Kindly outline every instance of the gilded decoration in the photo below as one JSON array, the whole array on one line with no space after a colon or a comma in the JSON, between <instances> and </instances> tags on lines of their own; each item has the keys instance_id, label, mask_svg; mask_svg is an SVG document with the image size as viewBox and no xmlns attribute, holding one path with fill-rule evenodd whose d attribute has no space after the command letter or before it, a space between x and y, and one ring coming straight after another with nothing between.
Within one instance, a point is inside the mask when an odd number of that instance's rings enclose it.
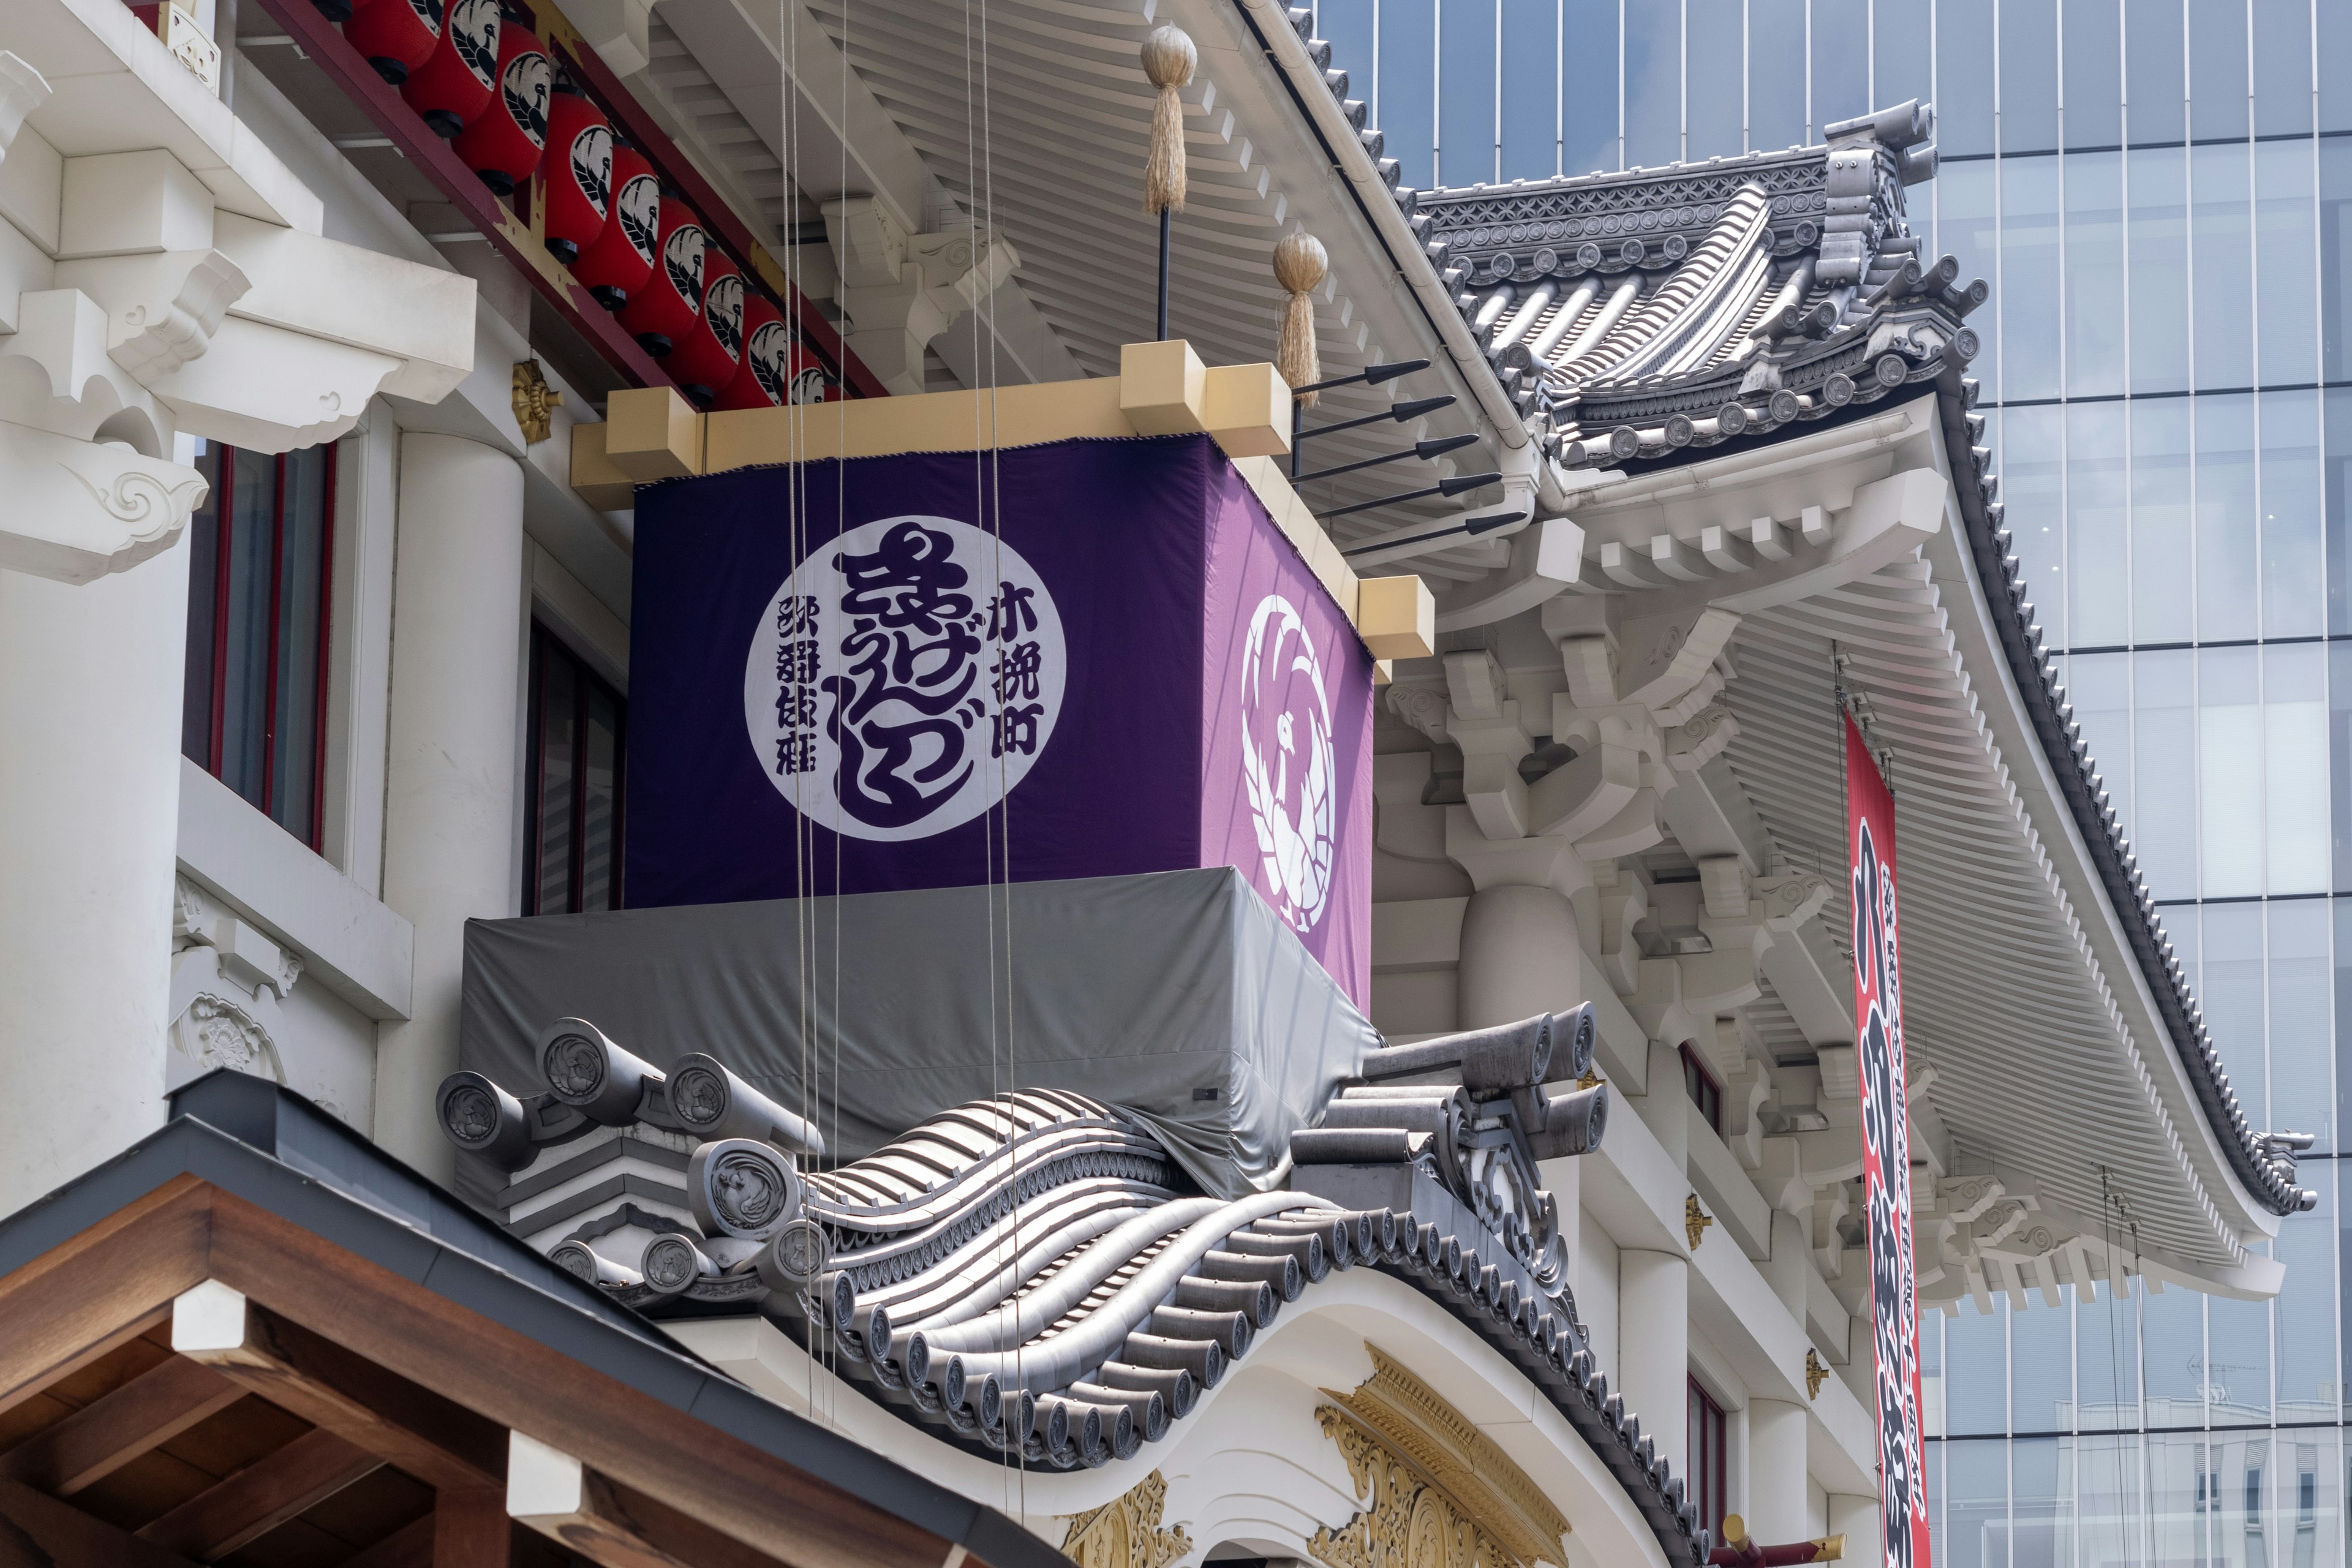
<instances>
[{"instance_id":1,"label":"gilded decoration","mask_svg":"<svg viewBox=\"0 0 2352 1568\"><path fill-rule=\"evenodd\" d=\"M1808 1348L1804 1372L1809 1399L1817 1399L1821 1388L1829 1376L1829 1368L1820 1360L1816 1351Z\"/></svg>"},{"instance_id":2,"label":"gilded decoration","mask_svg":"<svg viewBox=\"0 0 2352 1568\"><path fill-rule=\"evenodd\" d=\"M1700 1244L1705 1231L1717 1223L1714 1217L1705 1213L1696 1194L1687 1195L1684 1218L1687 1241L1689 1249L1695 1252Z\"/></svg>"},{"instance_id":3,"label":"gilded decoration","mask_svg":"<svg viewBox=\"0 0 2352 1568\"><path fill-rule=\"evenodd\" d=\"M1520 1568L1565 1561L1559 1542L1570 1526L1533 1481L1465 1416L1379 1349L1369 1345L1374 1374L1351 1394L1324 1391L1334 1403L1318 1407L1318 1421L1340 1449L1358 1495L1367 1505L1343 1526L1318 1531L1307 1544L1310 1555L1334 1568Z\"/></svg>"},{"instance_id":4,"label":"gilded decoration","mask_svg":"<svg viewBox=\"0 0 2352 1568\"><path fill-rule=\"evenodd\" d=\"M1161 1471L1154 1469L1125 1495L1102 1507L1072 1518L1061 1551L1081 1568L1163 1568L1190 1551L1193 1542L1181 1526L1160 1528L1168 1484Z\"/></svg>"},{"instance_id":5,"label":"gilded decoration","mask_svg":"<svg viewBox=\"0 0 2352 1568\"><path fill-rule=\"evenodd\" d=\"M562 393L549 386L538 360L519 362L512 366L511 400L513 413L527 445L534 445L551 439L552 410L562 404Z\"/></svg>"}]
</instances>

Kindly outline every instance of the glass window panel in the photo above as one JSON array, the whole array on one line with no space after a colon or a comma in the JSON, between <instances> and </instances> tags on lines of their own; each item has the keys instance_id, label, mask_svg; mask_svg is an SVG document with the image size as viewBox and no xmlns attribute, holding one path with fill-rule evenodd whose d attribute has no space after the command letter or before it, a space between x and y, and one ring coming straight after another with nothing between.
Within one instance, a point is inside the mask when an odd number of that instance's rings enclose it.
<instances>
[{"instance_id":1,"label":"glass window panel","mask_svg":"<svg viewBox=\"0 0 2352 1568\"><path fill-rule=\"evenodd\" d=\"M1954 254L1959 261L1961 279L1982 278L1994 280L1994 298L2000 299L1996 163L1990 159L1943 164L1934 183L1936 250ZM1984 401L1998 402L2001 395L2000 335L1996 309L1979 313L1975 321L1983 343L1970 369L1980 381Z\"/></svg>"},{"instance_id":2,"label":"glass window panel","mask_svg":"<svg viewBox=\"0 0 2352 1568\"><path fill-rule=\"evenodd\" d=\"M2065 408L2054 405L2005 409L2001 422L1998 452L2007 516L2030 599L2048 638L2058 647L2070 647L2065 573L2064 447Z\"/></svg>"},{"instance_id":3,"label":"glass window panel","mask_svg":"<svg viewBox=\"0 0 2352 1568\"><path fill-rule=\"evenodd\" d=\"M2319 1205L2310 1213L2286 1216L2273 1249L2284 1267L2284 1278L2275 1307L2278 1347L2278 1419L2283 1422L2333 1421L2339 1419L2341 1393L2337 1342L2336 1188L2335 1162L2312 1161L2301 1165L2299 1181L2320 1194ZM2298 1498L2284 1497L2290 1529L2303 1505ZM2325 932L2326 910L2315 905L2311 907Z\"/></svg>"},{"instance_id":4,"label":"glass window panel","mask_svg":"<svg viewBox=\"0 0 2352 1568\"><path fill-rule=\"evenodd\" d=\"M572 661L542 637L542 669L540 700L540 785L538 794L537 913L558 913L569 910L573 825L573 770L577 746L576 714L578 675Z\"/></svg>"},{"instance_id":5,"label":"glass window panel","mask_svg":"<svg viewBox=\"0 0 2352 1568\"><path fill-rule=\"evenodd\" d=\"M2255 145L2255 251L2259 330L2257 367L2260 385L2307 384L2317 378L2317 345L2312 325L2315 305L2315 232L2314 142L2299 140Z\"/></svg>"},{"instance_id":6,"label":"glass window panel","mask_svg":"<svg viewBox=\"0 0 2352 1568\"><path fill-rule=\"evenodd\" d=\"M2121 144L2122 63L2120 0L2063 0L2063 130L2065 144L2070 148L2113 147Z\"/></svg>"},{"instance_id":7,"label":"glass window panel","mask_svg":"<svg viewBox=\"0 0 2352 1568\"><path fill-rule=\"evenodd\" d=\"M583 751L584 814L583 818L582 907L589 911L617 908L619 798L620 717L616 702L603 688L592 685L586 694L587 726Z\"/></svg>"},{"instance_id":8,"label":"glass window panel","mask_svg":"<svg viewBox=\"0 0 2352 1568\"><path fill-rule=\"evenodd\" d=\"M2078 1339L2078 1424L2083 1430L2126 1430L2139 1426L2138 1388L2138 1309L2136 1300L2120 1295L2109 1285L2101 1285L2094 1300L2087 1292L2079 1297L2074 1314ZM2086 1461L2084 1475L2086 1497L2095 1477Z\"/></svg>"},{"instance_id":9,"label":"glass window panel","mask_svg":"<svg viewBox=\"0 0 2352 1568\"><path fill-rule=\"evenodd\" d=\"M2208 642L2254 637L2259 629L2256 595L2260 550L2256 507L2256 479L2252 398L2246 395L2194 398L2198 637Z\"/></svg>"},{"instance_id":10,"label":"glass window panel","mask_svg":"<svg viewBox=\"0 0 2352 1568\"><path fill-rule=\"evenodd\" d=\"M271 745L270 816L306 845L313 841L316 769L320 739L320 660L331 508L329 493L330 449L314 446L284 457L283 543L279 570L277 684Z\"/></svg>"},{"instance_id":11,"label":"glass window panel","mask_svg":"<svg viewBox=\"0 0 2352 1568\"><path fill-rule=\"evenodd\" d=\"M2329 900L2334 938L2333 986L2335 1017L2352 1024L2352 900ZM2352 1031L2339 1026L2332 1032L2337 1058L2336 1074L2337 1121L2352 1127L2352 1061L2344 1060L2347 1052L2352 1052ZM2352 1285L2345 1290L2347 1335L2352 1333Z\"/></svg>"},{"instance_id":12,"label":"glass window panel","mask_svg":"<svg viewBox=\"0 0 2352 1568\"><path fill-rule=\"evenodd\" d=\"M1960 156L1993 152L1994 5L1976 0L1968 4L1940 4L1936 7L1937 143L1945 156Z\"/></svg>"},{"instance_id":13,"label":"glass window panel","mask_svg":"<svg viewBox=\"0 0 2352 1568\"><path fill-rule=\"evenodd\" d=\"M2195 756L2193 712L2193 655L2183 650L2136 655L2134 689L2135 848L2154 897L2160 900L2196 897L2196 770L2187 763ZM2194 929L2193 918L2175 922Z\"/></svg>"},{"instance_id":14,"label":"glass window panel","mask_svg":"<svg viewBox=\"0 0 2352 1568\"><path fill-rule=\"evenodd\" d=\"M1688 157L1692 162L1744 152L1743 94L1739 88L1743 67L1741 54L1744 16L1743 0L1686 0L1686 19L1690 29L1687 48Z\"/></svg>"},{"instance_id":15,"label":"glass window panel","mask_svg":"<svg viewBox=\"0 0 2352 1568\"><path fill-rule=\"evenodd\" d=\"M2234 388L2252 385L2252 273L2249 145L2227 144L2190 149L2192 279L2194 298L2193 374L2198 388Z\"/></svg>"},{"instance_id":16,"label":"glass window panel","mask_svg":"<svg viewBox=\"0 0 2352 1568\"><path fill-rule=\"evenodd\" d=\"M2270 1126L2314 1134L2319 1154L2336 1148L2332 1110L2335 1102L2333 1058L2329 913L2320 900L2288 900L2268 905L2267 1024L2273 1086Z\"/></svg>"},{"instance_id":17,"label":"glass window panel","mask_svg":"<svg viewBox=\"0 0 2352 1568\"><path fill-rule=\"evenodd\" d=\"M1748 0L1748 147L1755 150L1777 150L1807 142L1805 90L1805 15L1803 0Z\"/></svg>"},{"instance_id":18,"label":"glass window panel","mask_svg":"<svg viewBox=\"0 0 2352 1568\"><path fill-rule=\"evenodd\" d=\"M1983 1315L1964 1300L1957 1315L1946 1321L1946 1353L1948 1368L1947 1418L1949 1431L1956 1436L2006 1432L2005 1305L1997 1301L1995 1313Z\"/></svg>"},{"instance_id":19,"label":"glass window panel","mask_svg":"<svg viewBox=\"0 0 2352 1568\"><path fill-rule=\"evenodd\" d=\"M2266 1436L2240 1436L2208 1439L2208 1465L2214 1501L2210 1521L2215 1555L2220 1562L2253 1568L2267 1568L2271 1561L2266 1526L2276 1491L2269 1463L2273 1440Z\"/></svg>"},{"instance_id":20,"label":"glass window panel","mask_svg":"<svg viewBox=\"0 0 2352 1568\"><path fill-rule=\"evenodd\" d=\"M2001 267L1992 304L1999 311L2002 343L2000 398L2003 403L2058 397L2062 393L2063 292L2060 261L2060 165L2057 158L2032 157L2000 160Z\"/></svg>"},{"instance_id":21,"label":"glass window panel","mask_svg":"<svg viewBox=\"0 0 2352 1568\"><path fill-rule=\"evenodd\" d=\"M2070 591L2067 647L2121 646L2130 641L2129 479L2126 405L2119 402L2072 405L2066 411L2067 580Z\"/></svg>"},{"instance_id":22,"label":"glass window panel","mask_svg":"<svg viewBox=\"0 0 2352 1568\"><path fill-rule=\"evenodd\" d=\"M1635 5L1624 8L1623 58L1625 157L1629 167L1652 167L1676 162L1682 157L1682 20L1680 5Z\"/></svg>"},{"instance_id":23,"label":"glass window panel","mask_svg":"<svg viewBox=\"0 0 2352 1568\"><path fill-rule=\"evenodd\" d=\"M2312 0L2252 0L2252 35L2258 45L2253 53L2254 134L2261 136L2308 133L2312 129ZM2340 4L2342 0L2322 0L2323 6Z\"/></svg>"},{"instance_id":24,"label":"glass window panel","mask_svg":"<svg viewBox=\"0 0 2352 1568\"><path fill-rule=\"evenodd\" d=\"M2336 889L2352 889L2352 645L2337 642L2328 647L2329 684L2329 737L2332 856L2335 871L2331 885Z\"/></svg>"},{"instance_id":25,"label":"glass window panel","mask_svg":"<svg viewBox=\"0 0 2352 1568\"><path fill-rule=\"evenodd\" d=\"M2248 134L2247 0L2188 0L2190 116L2190 138L2201 142L2218 138L2242 138Z\"/></svg>"},{"instance_id":26,"label":"glass window panel","mask_svg":"<svg viewBox=\"0 0 2352 1568\"><path fill-rule=\"evenodd\" d=\"M266 454L239 450L234 452L230 500L226 652L223 683L223 717L218 776L249 803L266 808L264 798L271 621L269 612L276 545L276 459Z\"/></svg>"},{"instance_id":27,"label":"glass window panel","mask_svg":"<svg viewBox=\"0 0 2352 1568\"><path fill-rule=\"evenodd\" d=\"M2317 41L2318 127L2322 132L2352 129L2352 8L2330 2L2316 5L2315 25Z\"/></svg>"},{"instance_id":28,"label":"glass window panel","mask_svg":"<svg viewBox=\"0 0 2352 1568\"><path fill-rule=\"evenodd\" d=\"M2011 1458L2012 1489L2011 1517L2012 1568L2074 1568L2073 1446L2072 1441L2046 1438L2013 1443Z\"/></svg>"},{"instance_id":29,"label":"glass window panel","mask_svg":"<svg viewBox=\"0 0 2352 1568\"><path fill-rule=\"evenodd\" d=\"M2317 140L2318 215L2318 278L2322 377L2330 381L2352 379L2352 321L2347 319L2347 307L2352 307L2352 139L2324 138Z\"/></svg>"},{"instance_id":30,"label":"glass window panel","mask_svg":"<svg viewBox=\"0 0 2352 1568\"><path fill-rule=\"evenodd\" d=\"M1496 0L1438 0L1442 29L1439 43L1439 184L1450 187L1493 182L1496 172Z\"/></svg>"},{"instance_id":31,"label":"glass window panel","mask_svg":"<svg viewBox=\"0 0 2352 1568\"><path fill-rule=\"evenodd\" d=\"M1933 100L1931 0L1876 0L1873 9L1874 97L1879 106L1891 106L1908 100Z\"/></svg>"},{"instance_id":32,"label":"glass window panel","mask_svg":"<svg viewBox=\"0 0 2352 1568\"><path fill-rule=\"evenodd\" d=\"M1549 178L1559 173L1559 115L1560 105L1557 70L1559 55L1556 37L1560 9L1554 0L1501 0L1503 49L1501 73L1502 122L1501 180Z\"/></svg>"},{"instance_id":33,"label":"glass window panel","mask_svg":"<svg viewBox=\"0 0 2352 1568\"><path fill-rule=\"evenodd\" d=\"M2264 869L2259 803L2263 797L2263 726L2253 648L2207 649L2200 657L2198 763L2200 800L2200 891L2204 898L2245 898L2262 893ZM2206 998L2209 1019L2215 1010L2210 996ZM2252 1048L2259 1047L2259 1032L2250 1037Z\"/></svg>"},{"instance_id":34,"label":"glass window panel","mask_svg":"<svg viewBox=\"0 0 2352 1568\"><path fill-rule=\"evenodd\" d=\"M2315 391L2260 394L2259 403L2261 544L2263 593L2263 633L2272 637L2321 635L2326 626L2326 585L2322 523L2319 399Z\"/></svg>"},{"instance_id":35,"label":"glass window panel","mask_svg":"<svg viewBox=\"0 0 2352 1568\"><path fill-rule=\"evenodd\" d=\"M2323 476L2324 492L2323 540L2326 569L2327 626L2331 634L2352 632L2352 539L2348 539L2346 522L2348 492L2352 492L2352 392L2330 388L2325 395Z\"/></svg>"},{"instance_id":36,"label":"glass window panel","mask_svg":"<svg viewBox=\"0 0 2352 1568\"><path fill-rule=\"evenodd\" d=\"M2262 906L2258 903L2207 904L2200 911L2201 957L2196 991L2209 1030L2250 1122L2258 1127L2269 1125L2266 1093L2264 922Z\"/></svg>"},{"instance_id":37,"label":"glass window panel","mask_svg":"<svg viewBox=\"0 0 2352 1568\"><path fill-rule=\"evenodd\" d=\"M2117 653L2100 655L2074 655L2067 660L2064 674L2068 698L2084 730L2096 772L2114 796L2126 837L2133 834L2130 695L2131 655Z\"/></svg>"},{"instance_id":38,"label":"glass window panel","mask_svg":"<svg viewBox=\"0 0 2352 1568\"><path fill-rule=\"evenodd\" d=\"M2150 1501L2150 1549L2147 1561L2162 1568L2206 1568L2210 1557L2204 1438L2199 1434L2155 1434L2147 1438L2147 1473Z\"/></svg>"},{"instance_id":39,"label":"glass window panel","mask_svg":"<svg viewBox=\"0 0 2352 1568\"><path fill-rule=\"evenodd\" d=\"M2183 0L2125 0L2127 105L2126 140L2133 145L2179 142L2186 139L2186 90Z\"/></svg>"},{"instance_id":40,"label":"glass window panel","mask_svg":"<svg viewBox=\"0 0 2352 1568\"><path fill-rule=\"evenodd\" d=\"M2025 1311L2010 1311L2011 1412L2011 1430L2018 1433L2072 1431L2074 1424L2072 1312L2048 1308L2038 1294L2029 1294L2030 1307Z\"/></svg>"},{"instance_id":41,"label":"glass window panel","mask_svg":"<svg viewBox=\"0 0 2352 1568\"><path fill-rule=\"evenodd\" d=\"M1999 117L2000 149L2005 153L2044 151L2057 147L2057 45L2055 0L2001 0L1999 8Z\"/></svg>"},{"instance_id":42,"label":"glass window panel","mask_svg":"<svg viewBox=\"0 0 2352 1568\"><path fill-rule=\"evenodd\" d=\"M1922 1385L1923 1433L1931 1437L1939 1437L1945 1434L1945 1394L1943 1351L1945 1316L1940 1310L1922 1310L1918 1325Z\"/></svg>"},{"instance_id":43,"label":"glass window panel","mask_svg":"<svg viewBox=\"0 0 2352 1568\"><path fill-rule=\"evenodd\" d=\"M209 771L213 764L212 703L218 608L221 479L219 474L222 447L216 443L198 439L194 464L208 484L205 500L192 513L186 529L191 554L186 663L184 680L183 753Z\"/></svg>"},{"instance_id":44,"label":"glass window panel","mask_svg":"<svg viewBox=\"0 0 2352 1568\"><path fill-rule=\"evenodd\" d=\"M2150 1428L2201 1426L2203 1419L2203 1296L2175 1288L2159 1294L2147 1293L2143 1286L2136 1287L2141 1308L2140 1330L2145 1348L2147 1419Z\"/></svg>"},{"instance_id":45,"label":"glass window panel","mask_svg":"<svg viewBox=\"0 0 2352 1568\"><path fill-rule=\"evenodd\" d=\"M2134 150L2127 156L2127 287L2129 290L2130 390L2137 395L2183 390L2190 385L2189 287L2187 196L2187 153L2179 147Z\"/></svg>"},{"instance_id":46,"label":"glass window panel","mask_svg":"<svg viewBox=\"0 0 2352 1568\"><path fill-rule=\"evenodd\" d=\"M1821 142L1826 125L1871 112L1869 72L1870 54L1868 0L1811 0L1811 98L1809 141Z\"/></svg>"},{"instance_id":47,"label":"glass window panel","mask_svg":"<svg viewBox=\"0 0 2352 1568\"><path fill-rule=\"evenodd\" d=\"M1936 1542L1937 1559L1950 1568L2009 1568L2008 1490L2008 1445L2000 1441L1945 1442L1945 1538Z\"/></svg>"},{"instance_id":48,"label":"glass window panel","mask_svg":"<svg viewBox=\"0 0 2352 1568\"><path fill-rule=\"evenodd\" d=\"M2187 399L2168 399L2129 404L2133 600L2133 640L2140 645L2189 641L2194 634L2193 574L2179 570L2179 563L2190 559L2192 544L2191 460L2189 457L2192 405Z\"/></svg>"},{"instance_id":49,"label":"glass window panel","mask_svg":"<svg viewBox=\"0 0 2352 1568\"><path fill-rule=\"evenodd\" d=\"M2122 153L2073 153L2063 160L2064 234L2066 394L2077 397L2116 395L2126 391L2125 348L2127 331L2125 291L2116 286L2125 272L2123 157Z\"/></svg>"},{"instance_id":50,"label":"glass window panel","mask_svg":"<svg viewBox=\"0 0 2352 1568\"><path fill-rule=\"evenodd\" d=\"M1379 127L1385 135L1385 154L1400 159L1402 184L1414 186L1435 185L1433 63L1437 56L1435 0L1384 0L1378 9L1379 46Z\"/></svg>"},{"instance_id":51,"label":"glass window panel","mask_svg":"<svg viewBox=\"0 0 2352 1568\"><path fill-rule=\"evenodd\" d=\"M2326 892L2330 859L2328 814L2328 723L2325 697L2324 650L2318 644L2272 647L2263 651L2263 795L2265 891L2275 896Z\"/></svg>"},{"instance_id":52,"label":"glass window panel","mask_svg":"<svg viewBox=\"0 0 2352 1568\"><path fill-rule=\"evenodd\" d=\"M2276 1521L2282 1563L2299 1568L2341 1568L2345 1537L2336 1484L2341 1474L2341 1432L2303 1431L2279 1436L2280 1484L2277 1490Z\"/></svg>"},{"instance_id":53,"label":"glass window panel","mask_svg":"<svg viewBox=\"0 0 2352 1568\"><path fill-rule=\"evenodd\" d=\"M1562 168L1568 174L1612 170L1621 167L1619 132L1619 7L1615 0L1564 0L1565 26L1560 44L1564 150Z\"/></svg>"},{"instance_id":54,"label":"glass window panel","mask_svg":"<svg viewBox=\"0 0 2352 1568\"><path fill-rule=\"evenodd\" d=\"M2147 1529L2142 1502L2144 1471L2140 1439L2135 1436L2082 1438L2078 1443L2078 1472L2081 1504L2082 1562L2089 1568L2108 1568L2109 1564L2147 1563Z\"/></svg>"},{"instance_id":55,"label":"glass window panel","mask_svg":"<svg viewBox=\"0 0 2352 1568\"><path fill-rule=\"evenodd\" d=\"M1371 124L1380 125L1375 35L1374 31L1375 0L1320 0L1316 16L1318 34L1332 45L1332 65L1350 74L1350 94L1371 105Z\"/></svg>"}]
</instances>

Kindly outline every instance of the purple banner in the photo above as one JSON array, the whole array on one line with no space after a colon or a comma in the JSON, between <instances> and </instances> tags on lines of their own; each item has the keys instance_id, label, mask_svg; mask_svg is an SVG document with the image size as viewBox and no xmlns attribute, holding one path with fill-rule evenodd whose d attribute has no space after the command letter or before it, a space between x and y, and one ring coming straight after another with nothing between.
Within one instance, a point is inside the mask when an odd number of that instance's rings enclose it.
<instances>
[{"instance_id":1,"label":"purple banner","mask_svg":"<svg viewBox=\"0 0 2352 1568\"><path fill-rule=\"evenodd\" d=\"M911 455L738 471L642 489L636 511L625 888L632 907L977 884L995 877L1027 881L1234 864L1360 1006L1369 988L1371 665L1352 627L1207 437L1071 441L988 455Z\"/></svg>"}]
</instances>

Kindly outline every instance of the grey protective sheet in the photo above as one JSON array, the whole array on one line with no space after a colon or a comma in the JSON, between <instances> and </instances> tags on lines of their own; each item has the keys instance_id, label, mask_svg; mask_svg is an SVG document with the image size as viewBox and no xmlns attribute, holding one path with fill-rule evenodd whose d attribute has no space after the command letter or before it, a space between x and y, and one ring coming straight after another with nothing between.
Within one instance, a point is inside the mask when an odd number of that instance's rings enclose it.
<instances>
[{"instance_id":1,"label":"grey protective sheet","mask_svg":"<svg viewBox=\"0 0 2352 1568\"><path fill-rule=\"evenodd\" d=\"M460 1063L525 1096L545 1088L533 1057L535 1036L558 1016L584 1016L621 1045L664 1069L682 1054L707 1050L791 1110L812 1107L837 1158L865 1154L938 1110L1013 1087L1066 1089L1124 1108L1147 1123L1209 1194L1230 1197L1271 1185L1286 1167L1289 1132L1311 1121L1378 1037L1372 1026L1234 869L1222 868L1097 879L475 921L467 924ZM803 1060L811 1063L814 1094L803 1094Z\"/></svg>"}]
</instances>

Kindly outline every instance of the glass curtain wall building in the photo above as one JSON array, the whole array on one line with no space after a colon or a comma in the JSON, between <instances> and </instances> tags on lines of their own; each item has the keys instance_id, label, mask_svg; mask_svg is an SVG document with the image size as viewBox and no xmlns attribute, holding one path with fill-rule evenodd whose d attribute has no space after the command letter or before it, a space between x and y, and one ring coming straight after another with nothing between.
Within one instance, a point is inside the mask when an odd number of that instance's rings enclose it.
<instances>
[{"instance_id":1,"label":"glass curtain wall building","mask_svg":"<svg viewBox=\"0 0 2352 1568\"><path fill-rule=\"evenodd\" d=\"M2352 582L2345 521L2352 450L2352 0L1318 0L1317 24L1412 184L1461 186L1666 163L1818 142L1822 124L1916 96L1936 103L1941 173L1909 194L1914 225L1993 287L1976 365L2008 514L2074 702L2253 1122L2317 1134L2304 1179L2323 1194L2318 1211L2287 1219L2274 1248L2289 1273L2275 1303L2239 1303L2179 1292L1972 1310L1928 1321L1935 1551L1949 1568L2216 1563L2312 1568L2346 1560L2345 1250L2338 1240L2339 1097L2352 1094L2336 1021L2352 1013Z\"/></svg>"}]
</instances>

